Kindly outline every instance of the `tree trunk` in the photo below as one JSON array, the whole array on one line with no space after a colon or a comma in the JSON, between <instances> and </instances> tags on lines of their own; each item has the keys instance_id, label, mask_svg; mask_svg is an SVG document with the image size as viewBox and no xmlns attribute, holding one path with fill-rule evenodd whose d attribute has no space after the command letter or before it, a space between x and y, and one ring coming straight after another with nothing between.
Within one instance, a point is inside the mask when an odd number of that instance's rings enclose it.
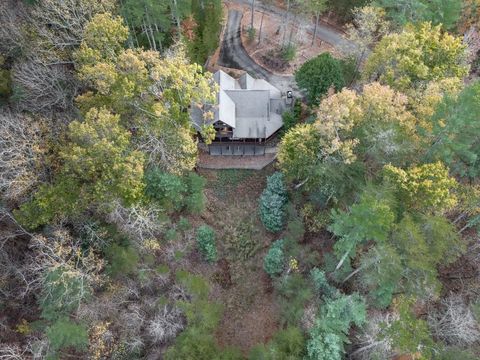
<instances>
[{"instance_id":1,"label":"tree trunk","mask_svg":"<svg viewBox=\"0 0 480 360\"><path fill-rule=\"evenodd\" d=\"M262 13L261 22L259 30L258 40L259 44L261 42L261 38L263 23L265 12L264 10Z\"/></svg>"},{"instance_id":2,"label":"tree trunk","mask_svg":"<svg viewBox=\"0 0 480 360\"><path fill-rule=\"evenodd\" d=\"M342 284L348 281L349 279L362 270L363 270L363 267L362 266L358 268L349 274L342 282Z\"/></svg>"},{"instance_id":3,"label":"tree trunk","mask_svg":"<svg viewBox=\"0 0 480 360\"><path fill-rule=\"evenodd\" d=\"M146 33L145 34L149 43L149 47L151 48L153 47L152 44L149 32L148 31L145 21L146 20L143 20L142 29L142 33Z\"/></svg>"},{"instance_id":4,"label":"tree trunk","mask_svg":"<svg viewBox=\"0 0 480 360\"><path fill-rule=\"evenodd\" d=\"M338 264L337 265L335 269L335 271L339 270L340 268L343 264L347 258L350 252L351 252L355 245L352 245L345 253L342 257Z\"/></svg>"},{"instance_id":5,"label":"tree trunk","mask_svg":"<svg viewBox=\"0 0 480 360\"><path fill-rule=\"evenodd\" d=\"M295 14L293 21L291 25L291 29L289 39L288 45L290 46L292 41L293 33L294 30L297 17L297 14Z\"/></svg>"},{"instance_id":6,"label":"tree trunk","mask_svg":"<svg viewBox=\"0 0 480 360\"><path fill-rule=\"evenodd\" d=\"M157 51L157 48L155 38L154 32L151 23L149 26L150 33L152 37L153 50L156 51Z\"/></svg>"},{"instance_id":7,"label":"tree trunk","mask_svg":"<svg viewBox=\"0 0 480 360\"><path fill-rule=\"evenodd\" d=\"M251 11L251 23L250 28L254 29L253 28L254 24L254 20L255 4L255 0L252 0Z\"/></svg>"},{"instance_id":8,"label":"tree trunk","mask_svg":"<svg viewBox=\"0 0 480 360\"><path fill-rule=\"evenodd\" d=\"M178 8L177 0L173 0L175 10L175 14L174 17L176 21L178 32L180 36L181 30L181 26L179 17Z\"/></svg>"},{"instance_id":9,"label":"tree trunk","mask_svg":"<svg viewBox=\"0 0 480 360\"><path fill-rule=\"evenodd\" d=\"M288 27L288 22L290 7L290 0L287 0L287 10L286 10L283 24L284 28L282 43L282 48L284 47L286 38L286 35Z\"/></svg>"},{"instance_id":10,"label":"tree trunk","mask_svg":"<svg viewBox=\"0 0 480 360\"><path fill-rule=\"evenodd\" d=\"M316 40L317 32L320 16L320 13L319 15L317 12L315 25L314 32L311 46L313 46Z\"/></svg>"},{"instance_id":11,"label":"tree trunk","mask_svg":"<svg viewBox=\"0 0 480 360\"><path fill-rule=\"evenodd\" d=\"M155 35L152 27L152 23L150 19L148 10L146 6L145 7L145 11L148 24L148 31L150 32L152 48L155 51L157 51L157 48L155 39Z\"/></svg>"},{"instance_id":12,"label":"tree trunk","mask_svg":"<svg viewBox=\"0 0 480 360\"><path fill-rule=\"evenodd\" d=\"M131 48L134 48L136 42L136 48L140 47L137 35L136 29L135 29L132 24L131 26L126 15L122 16L125 20L125 22L129 30L130 35L129 36L129 40ZM120 4L123 9L124 3L123 5L123 0L120 0ZM135 40L135 44L134 41Z\"/></svg>"},{"instance_id":13,"label":"tree trunk","mask_svg":"<svg viewBox=\"0 0 480 360\"><path fill-rule=\"evenodd\" d=\"M163 48L162 43L159 35L158 43L159 47L159 51L162 52ZM157 24L155 22L155 30L158 34L160 31L160 30Z\"/></svg>"}]
</instances>

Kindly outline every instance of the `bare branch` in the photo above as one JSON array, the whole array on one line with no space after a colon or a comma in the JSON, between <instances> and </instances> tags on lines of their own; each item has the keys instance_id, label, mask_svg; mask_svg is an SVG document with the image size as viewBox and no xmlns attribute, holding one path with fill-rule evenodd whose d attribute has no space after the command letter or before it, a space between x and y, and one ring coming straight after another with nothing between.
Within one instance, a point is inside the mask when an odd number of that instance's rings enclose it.
<instances>
[{"instance_id":1,"label":"bare branch","mask_svg":"<svg viewBox=\"0 0 480 360\"><path fill-rule=\"evenodd\" d=\"M178 308L165 305L155 316L152 320L150 320L147 326L147 332L150 337L154 343L163 343L172 339L181 331L185 328L185 322L181 312Z\"/></svg>"},{"instance_id":2,"label":"bare branch","mask_svg":"<svg viewBox=\"0 0 480 360\"><path fill-rule=\"evenodd\" d=\"M113 209L108 216L109 221L117 225L119 229L132 238L140 249L145 249L145 241L155 239L161 234L165 227L164 221L162 221L163 211L160 209L153 206L146 207L134 206L126 208L118 202L113 205Z\"/></svg>"},{"instance_id":3,"label":"bare branch","mask_svg":"<svg viewBox=\"0 0 480 360\"><path fill-rule=\"evenodd\" d=\"M27 110L31 112L48 112L53 109L60 110L67 110L73 108L73 100L77 93L77 85L72 70L64 65L47 65L46 61L37 56L33 56L22 62L15 64L12 69L12 82L18 99L16 104L20 110Z\"/></svg>"},{"instance_id":4,"label":"bare branch","mask_svg":"<svg viewBox=\"0 0 480 360\"><path fill-rule=\"evenodd\" d=\"M0 193L6 198L10 200L19 200L38 182L39 172L38 165L43 154L40 124L36 121L24 114L14 114L8 110L4 110L0 112Z\"/></svg>"},{"instance_id":5,"label":"bare branch","mask_svg":"<svg viewBox=\"0 0 480 360\"><path fill-rule=\"evenodd\" d=\"M473 314L470 308L463 298L459 295L451 295L440 302L440 309L435 309L428 314L428 323L434 336L446 342L447 344L459 346L470 346L480 340L480 327Z\"/></svg>"}]
</instances>

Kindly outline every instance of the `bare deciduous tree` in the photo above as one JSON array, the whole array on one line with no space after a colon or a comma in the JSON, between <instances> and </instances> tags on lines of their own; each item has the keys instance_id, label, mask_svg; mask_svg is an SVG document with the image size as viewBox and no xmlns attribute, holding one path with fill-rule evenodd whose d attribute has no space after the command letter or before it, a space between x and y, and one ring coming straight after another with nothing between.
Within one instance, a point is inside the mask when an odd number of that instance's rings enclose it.
<instances>
[{"instance_id":1,"label":"bare deciduous tree","mask_svg":"<svg viewBox=\"0 0 480 360\"><path fill-rule=\"evenodd\" d=\"M45 50L45 55L48 59L53 53L58 55L58 51L75 48L80 44L83 34L84 28L88 21L97 13L111 11L115 5L115 1L109 0L64 0L60 1L56 0L39 0L31 10L31 14L32 22L38 34L43 41L41 48ZM63 60L68 61L68 58Z\"/></svg>"},{"instance_id":2,"label":"bare deciduous tree","mask_svg":"<svg viewBox=\"0 0 480 360\"><path fill-rule=\"evenodd\" d=\"M477 58L478 54L480 51L480 31L475 28L477 27L472 26L464 35L463 39L464 43L467 47L468 52L468 56L467 59L469 63L471 63Z\"/></svg>"},{"instance_id":3,"label":"bare deciduous tree","mask_svg":"<svg viewBox=\"0 0 480 360\"><path fill-rule=\"evenodd\" d=\"M162 220L163 211L155 206L144 207L138 206L133 206L129 208L125 208L119 201L113 204L113 209L108 216L109 221L117 225L119 229L132 238L140 249L143 249L145 241L148 240L157 238L165 228L165 224Z\"/></svg>"},{"instance_id":4,"label":"bare deciduous tree","mask_svg":"<svg viewBox=\"0 0 480 360\"><path fill-rule=\"evenodd\" d=\"M27 13L24 6L21 2L14 0L4 0L0 2L0 52L7 55L13 54L16 50L20 50L21 53L25 52L25 47L27 46L25 34L22 27L24 23Z\"/></svg>"},{"instance_id":5,"label":"bare deciduous tree","mask_svg":"<svg viewBox=\"0 0 480 360\"><path fill-rule=\"evenodd\" d=\"M27 110L31 112L47 113L53 110L58 110L62 111L71 109L73 106L73 100L77 93L77 85L72 70L67 66L63 64L53 64L46 61L37 56L33 56L23 61L15 64L12 69L12 81L17 100L16 104L20 110Z\"/></svg>"},{"instance_id":6,"label":"bare deciduous tree","mask_svg":"<svg viewBox=\"0 0 480 360\"><path fill-rule=\"evenodd\" d=\"M120 314L119 321L122 327L121 331L122 337L126 338L125 343L129 351L133 352L140 351L144 348L145 345L144 340L141 335L141 330L145 323L145 313L138 304L131 304L128 309Z\"/></svg>"},{"instance_id":7,"label":"bare deciduous tree","mask_svg":"<svg viewBox=\"0 0 480 360\"><path fill-rule=\"evenodd\" d=\"M19 345L15 344L5 343L7 344L0 344L0 360L24 360L26 357L26 350L21 348Z\"/></svg>"},{"instance_id":8,"label":"bare deciduous tree","mask_svg":"<svg viewBox=\"0 0 480 360\"><path fill-rule=\"evenodd\" d=\"M27 343L22 345L15 343L6 343L0 344L0 360L26 360L24 359L40 360L45 359L48 351L48 340L45 338L39 338L32 336L28 336L26 339Z\"/></svg>"},{"instance_id":9,"label":"bare deciduous tree","mask_svg":"<svg viewBox=\"0 0 480 360\"><path fill-rule=\"evenodd\" d=\"M178 308L165 305L155 316L154 318L150 320L147 326L147 330L148 334L154 343L163 343L174 338L179 332L183 330L185 325L182 313Z\"/></svg>"},{"instance_id":10,"label":"bare deciduous tree","mask_svg":"<svg viewBox=\"0 0 480 360\"><path fill-rule=\"evenodd\" d=\"M143 131L138 143L138 148L147 155L147 161L150 166L155 166L170 172L180 174L185 171L190 171L195 165L197 150L197 146L185 128L180 128L166 127L160 132L155 132L147 126Z\"/></svg>"},{"instance_id":11,"label":"bare deciduous tree","mask_svg":"<svg viewBox=\"0 0 480 360\"><path fill-rule=\"evenodd\" d=\"M19 250L21 242L19 239L24 236L27 239L33 236L19 224L16 221L12 214L4 208L0 208L0 282L2 285L0 288L0 299L21 299L30 292L30 285L28 273L23 258L25 254L19 254Z\"/></svg>"},{"instance_id":12,"label":"bare deciduous tree","mask_svg":"<svg viewBox=\"0 0 480 360\"><path fill-rule=\"evenodd\" d=\"M362 8L357 8L353 11L354 17L353 22L347 26L347 38L350 43L345 43L343 51L346 55L353 56L356 60L356 70L359 69L372 47L384 36L389 32L389 28L390 26L387 20L385 20L385 12L379 8L370 6L366 6Z\"/></svg>"},{"instance_id":13,"label":"bare deciduous tree","mask_svg":"<svg viewBox=\"0 0 480 360\"><path fill-rule=\"evenodd\" d=\"M467 303L460 295L452 294L440 302L440 308L430 311L428 315L428 323L434 336L451 345L462 346L470 346L480 340L480 327Z\"/></svg>"},{"instance_id":14,"label":"bare deciduous tree","mask_svg":"<svg viewBox=\"0 0 480 360\"><path fill-rule=\"evenodd\" d=\"M370 313L367 324L360 330L356 337L354 344L356 345L356 349L350 355L350 359L361 360L369 360L374 358L385 359L391 359L394 354L394 351L388 338L382 338L382 329L393 321L397 319L396 315L388 313L374 312L376 313Z\"/></svg>"},{"instance_id":15,"label":"bare deciduous tree","mask_svg":"<svg viewBox=\"0 0 480 360\"><path fill-rule=\"evenodd\" d=\"M27 281L31 289L42 293L42 297L52 303L58 304L59 307L64 306L79 308L81 301L91 293L93 288L102 284L103 278L101 272L103 268L103 261L92 251L85 254L81 247L82 241L71 236L67 229L56 227L51 236L34 235L30 242L31 254L26 266L28 276ZM61 297L55 291L59 286L64 289ZM50 278L46 276L53 271L57 271L56 276Z\"/></svg>"},{"instance_id":16,"label":"bare deciduous tree","mask_svg":"<svg viewBox=\"0 0 480 360\"><path fill-rule=\"evenodd\" d=\"M0 193L5 198L11 200L19 200L37 183L39 176L39 170L38 165L43 153L40 124L27 115L17 113L15 114L6 109L0 112Z\"/></svg>"}]
</instances>

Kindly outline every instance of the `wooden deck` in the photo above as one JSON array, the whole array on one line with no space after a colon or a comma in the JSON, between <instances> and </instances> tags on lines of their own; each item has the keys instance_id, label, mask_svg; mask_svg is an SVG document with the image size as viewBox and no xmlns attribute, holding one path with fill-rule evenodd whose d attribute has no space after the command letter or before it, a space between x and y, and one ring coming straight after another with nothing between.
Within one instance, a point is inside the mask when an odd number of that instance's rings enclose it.
<instances>
[{"instance_id":1,"label":"wooden deck","mask_svg":"<svg viewBox=\"0 0 480 360\"><path fill-rule=\"evenodd\" d=\"M276 160L277 154L276 148L265 148L265 154L260 156L258 155L211 155L208 152L200 151L197 167L208 169L244 169L261 170Z\"/></svg>"}]
</instances>

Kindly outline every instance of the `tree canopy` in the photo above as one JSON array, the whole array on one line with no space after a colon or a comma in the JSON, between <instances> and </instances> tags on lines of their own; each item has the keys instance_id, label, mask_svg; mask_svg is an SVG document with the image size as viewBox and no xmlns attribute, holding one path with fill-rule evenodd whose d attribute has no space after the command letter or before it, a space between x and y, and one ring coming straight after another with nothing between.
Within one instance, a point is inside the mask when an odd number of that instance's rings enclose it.
<instances>
[{"instance_id":1,"label":"tree canopy","mask_svg":"<svg viewBox=\"0 0 480 360\"><path fill-rule=\"evenodd\" d=\"M331 87L338 91L346 84L343 76L342 69L339 61L331 56L330 53L323 53L317 57L304 63L295 73L295 79L300 88L305 89L309 103L314 104L318 104L322 96L326 94Z\"/></svg>"},{"instance_id":2,"label":"tree canopy","mask_svg":"<svg viewBox=\"0 0 480 360\"><path fill-rule=\"evenodd\" d=\"M387 35L379 42L365 64L364 75L366 79L377 79L382 83L386 84L400 91L410 91L431 81L436 81L451 77L457 77L461 78L467 75L469 69L466 63L466 48L461 39L443 31L440 26L434 26L430 23L422 23L417 25L408 25L401 32Z\"/></svg>"}]
</instances>

